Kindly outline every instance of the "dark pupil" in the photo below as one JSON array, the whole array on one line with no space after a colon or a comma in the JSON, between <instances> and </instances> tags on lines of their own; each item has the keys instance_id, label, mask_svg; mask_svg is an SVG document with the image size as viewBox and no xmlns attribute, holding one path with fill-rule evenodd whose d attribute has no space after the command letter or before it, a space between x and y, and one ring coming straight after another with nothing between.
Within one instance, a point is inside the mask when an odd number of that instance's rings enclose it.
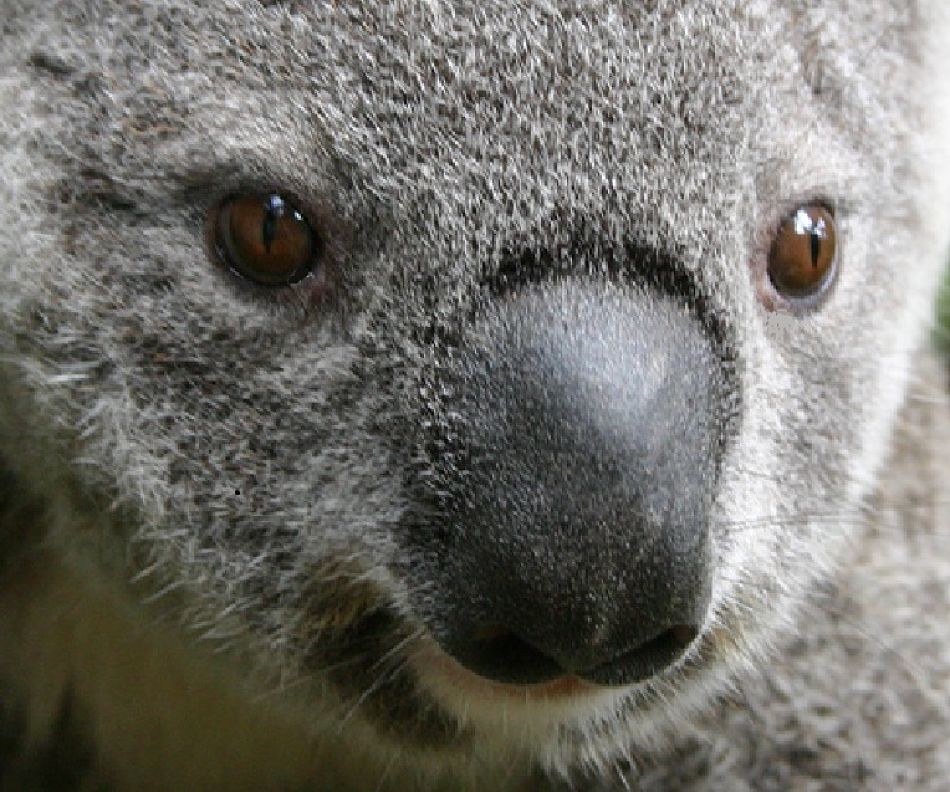
<instances>
[{"instance_id":1,"label":"dark pupil","mask_svg":"<svg viewBox=\"0 0 950 792\"><path fill-rule=\"evenodd\" d=\"M820 252L822 235L816 231L813 231L810 238L810 248L813 267L817 268Z\"/></svg>"},{"instance_id":2,"label":"dark pupil","mask_svg":"<svg viewBox=\"0 0 950 792\"><path fill-rule=\"evenodd\" d=\"M276 234L277 222L286 213L286 205L283 199L279 195L273 194L265 199L264 210L264 215L262 233L262 238L265 250L269 253Z\"/></svg>"},{"instance_id":3,"label":"dark pupil","mask_svg":"<svg viewBox=\"0 0 950 792\"><path fill-rule=\"evenodd\" d=\"M813 267L818 269L822 243L827 235L827 231L825 221L823 217L814 218L810 213L803 209L798 211L795 221L797 234L809 234L810 253Z\"/></svg>"}]
</instances>

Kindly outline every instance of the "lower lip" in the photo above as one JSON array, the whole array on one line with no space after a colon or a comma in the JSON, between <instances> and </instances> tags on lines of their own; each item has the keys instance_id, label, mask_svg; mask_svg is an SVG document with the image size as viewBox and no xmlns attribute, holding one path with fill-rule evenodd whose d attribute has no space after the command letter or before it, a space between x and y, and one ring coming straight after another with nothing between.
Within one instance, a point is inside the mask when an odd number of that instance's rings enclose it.
<instances>
[{"instance_id":1,"label":"lower lip","mask_svg":"<svg viewBox=\"0 0 950 792\"><path fill-rule=\"evenodd\" d=\"M468 670L439 648L430 645L415 655L422 673L435 673L445 679L455 688L480 697L491 696L513 698L523 701L538 701L565 700L590 694L603 689L574 675L568 675L546 682L522 685L498 682L482 677Z\"/></svg>"}]
</instances>

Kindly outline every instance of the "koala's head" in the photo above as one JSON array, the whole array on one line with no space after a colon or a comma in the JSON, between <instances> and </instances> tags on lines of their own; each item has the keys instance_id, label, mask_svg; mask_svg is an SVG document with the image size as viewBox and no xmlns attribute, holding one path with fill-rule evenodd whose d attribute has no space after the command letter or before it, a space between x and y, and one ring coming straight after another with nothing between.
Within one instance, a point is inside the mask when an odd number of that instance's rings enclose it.
<instances>
[{"instance_id":1,"label":"koala's head","mask_svg":"<svg viewBox=\"0 0 950 792\"><path fill-rule=\"evenodd\" d=\"M547 762L606 762L698 709L734 667L756 655L848 533L880 460L935 278L947 189L934 183L938 114L930 84L940 3L844 2L450 3L156 2L27 4L3 21L0 222L0 410L4 464L60 508L48 542L99 566L133 596L181 613L187 633L217 639L252 658L261 680L312 682L314 710L334 707L409 745L460 747L489 742L496 728Z\"/></svg>"}]
</instances>

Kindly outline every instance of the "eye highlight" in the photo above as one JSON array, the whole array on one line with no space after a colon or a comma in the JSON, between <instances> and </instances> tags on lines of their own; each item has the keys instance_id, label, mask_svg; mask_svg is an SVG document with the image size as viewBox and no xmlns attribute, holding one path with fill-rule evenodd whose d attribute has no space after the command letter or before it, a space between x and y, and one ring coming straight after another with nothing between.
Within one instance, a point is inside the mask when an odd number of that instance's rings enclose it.
<instances>
[{"instance_id":1,"label":"eye highlight","mask_svg":"<svg viewBox=\"0 0 950 792\"><path fill-rule=\"evenodd\" d=\"M830 209L821 204L813 203L800 206L783 221L775 233L768 255L767 269L768 277L778 295L791 301L798 301L816 298L825 292L833 280L837 269L837 231L835 219Z\"/></svg>"},{"instance_id":2,"label":"eye highlight","mask_svg":"<svg viewBox=\"0 0 950 792\"><path fill-rule=\"evenodd\" d=\"M301 211L288 198L276 193L237 196L227 199L217 209L213 225L214 244L218 255L225 264L239 275L261 286L278 287L290 285L300 281L319 265L320 241Z\"/></svg>"}]
</instances>

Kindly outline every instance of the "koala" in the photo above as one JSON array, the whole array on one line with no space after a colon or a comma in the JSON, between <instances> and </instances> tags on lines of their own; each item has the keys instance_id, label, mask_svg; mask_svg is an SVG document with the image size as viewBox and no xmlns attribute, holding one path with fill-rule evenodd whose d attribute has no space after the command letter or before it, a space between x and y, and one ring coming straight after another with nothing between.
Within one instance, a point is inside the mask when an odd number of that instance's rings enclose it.
<instances>
[{"instance_id":1,"label":"koala","mask_svg":"<svg viewBox=\"0 0 950 792\"><path fill-rule=\"evenodd\" d=\"M945 363L928 350L928 322L950 239L950 6L941 0L645 0L641 3L483 0L414 2L21 0L0 15L0 790L532 791L947 789L950 785L950 427Z\"/></svg>"}]
</instances>

